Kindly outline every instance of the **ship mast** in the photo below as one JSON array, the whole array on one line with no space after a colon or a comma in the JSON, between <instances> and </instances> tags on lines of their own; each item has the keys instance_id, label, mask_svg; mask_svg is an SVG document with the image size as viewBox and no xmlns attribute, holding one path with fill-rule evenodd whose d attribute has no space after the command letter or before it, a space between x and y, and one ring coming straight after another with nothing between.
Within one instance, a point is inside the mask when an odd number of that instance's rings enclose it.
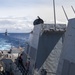
<instances>
[{"instance_id":1,"label":"ship mast","mask_svg":"<svg viewBox=\"0 0 75 75\"><path fill-rule=\"evenodd\" d=\"M53 0L53 4L54 14L54 25L56 31L56 17L55 6L55 0Z\"/></svg>"},{"instance_id":2,"label":"ship mast","mask_svg":"<svg viewBox=\"0 0 75 75\"><path fill-rule=\"evenodd\" d=\"M72 5L71 7L72 9L75 14L75 11Z\"/></svg>"},{"instance_id":3,"label":"ship mast","mask_svg":"<svg viewBox=\"0 0 75 75\"><path fill-rule=\"evenodd\" d=\"M66 17L67 21L68 19L68 17L65 10L63 6L62 7L62 8Z\"/></svg>"}]
</instances>

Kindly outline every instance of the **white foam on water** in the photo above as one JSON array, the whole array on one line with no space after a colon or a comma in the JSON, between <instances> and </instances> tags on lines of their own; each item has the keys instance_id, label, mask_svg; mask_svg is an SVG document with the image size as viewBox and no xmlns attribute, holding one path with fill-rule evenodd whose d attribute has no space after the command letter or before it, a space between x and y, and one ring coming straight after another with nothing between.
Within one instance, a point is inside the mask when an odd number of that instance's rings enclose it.
<instances>
[{"instance_id":1,"label":"white foam on water","mask_svg":"<svg viewBox=\"0 0 75 75\"><path fill-rule=\"evenodd\" d=\"M6 40L5 40L1 38L0 41L0 50L10 50L11 46L11 43L7 43Z\"/></svg>"}]
</instances>

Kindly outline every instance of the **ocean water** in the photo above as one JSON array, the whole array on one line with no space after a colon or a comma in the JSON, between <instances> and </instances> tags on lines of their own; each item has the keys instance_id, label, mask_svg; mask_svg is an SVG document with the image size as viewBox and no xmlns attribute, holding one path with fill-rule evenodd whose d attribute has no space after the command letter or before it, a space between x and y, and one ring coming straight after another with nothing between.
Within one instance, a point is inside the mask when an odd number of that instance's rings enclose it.
<instances>
[{"instance_id":1,"label":"ocean water","mask_svg":"<svg viewBox=\"0 0 75 75\"><path fill-rule=\"evenodd\" d=\"M22 46L20 47L25 47L26 41L27 41L29 37L29 33L8 33L7 37L6 35L5 37L4 33L0 33L0 50L10 50L11 47L17 47Z\"/></svg>"}]
</instances>

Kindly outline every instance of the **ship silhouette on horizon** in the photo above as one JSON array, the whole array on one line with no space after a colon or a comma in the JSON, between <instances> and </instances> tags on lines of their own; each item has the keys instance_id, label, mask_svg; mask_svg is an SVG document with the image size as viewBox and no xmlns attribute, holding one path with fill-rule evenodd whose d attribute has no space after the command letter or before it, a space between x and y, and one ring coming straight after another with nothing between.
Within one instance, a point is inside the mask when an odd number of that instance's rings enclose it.
<instances>
[{"instance_id":1,"label":"ship silhouette on horizon","mask_svg":"<svg viewBox=\"0 0 75 75\"><path fill-rule=\"evenodd\" d=\"M6 37L8 34L7 30L6 28L5 35Z\"/></svg>"}]
</instances>

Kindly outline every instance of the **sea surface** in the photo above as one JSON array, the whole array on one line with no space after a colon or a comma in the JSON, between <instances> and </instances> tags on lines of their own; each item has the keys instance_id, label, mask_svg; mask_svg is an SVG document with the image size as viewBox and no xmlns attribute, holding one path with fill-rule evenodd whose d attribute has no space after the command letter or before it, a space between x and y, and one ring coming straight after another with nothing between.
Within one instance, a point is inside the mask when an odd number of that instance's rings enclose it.
<instances>
[{"instance_id":1,"label":"sea surface","mask_svg":"<svg viewBox=\"0 0 75 75\"><path fill-rule=\"evenodd\" d=\"M25 47L25 45L29 37L29 33L8 33L8 35L6 37L4 33L0 33L0 50L10 50L11 47L17 47L22 46L20 47Z\"/></svg>"}]
</instances>

